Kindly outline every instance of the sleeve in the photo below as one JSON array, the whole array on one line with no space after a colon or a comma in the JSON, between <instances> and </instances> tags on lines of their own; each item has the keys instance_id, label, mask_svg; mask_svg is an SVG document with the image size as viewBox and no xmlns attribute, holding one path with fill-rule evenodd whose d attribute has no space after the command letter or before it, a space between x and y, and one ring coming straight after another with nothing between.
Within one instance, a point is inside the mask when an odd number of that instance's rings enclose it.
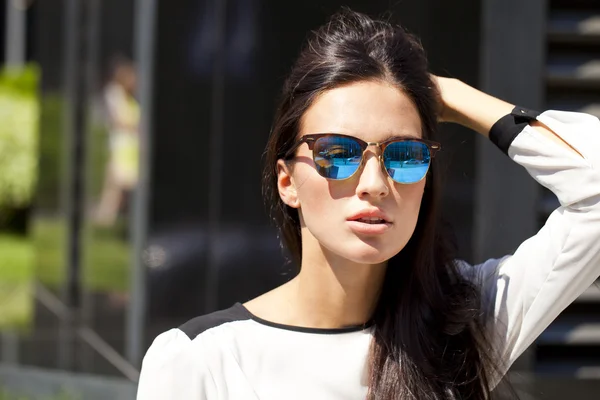
<instances>
[{"instance_id":1,"label":"sleeve","mask_svg":"<svg viewBox=\"0 0 600 400\"><path fill-rule=\"evenodd\" d=\"M218 396L215 384L208 366L203 357L201 338L197 338L192 342L185 333L178 329L173 329L158 336L154 341L144 357L137 392L137 400L191 399L198 400L216 400Z\"/></svg>"},{"instance_id":2,"label":"sleeve","mask_svg":"<svg viewBox=\"0 0 600 400\"><path fill-rule=\"evenodd\" d=\"M569 112L547 111L531 118L540 121L581 154L581 156L566 147L549 139L527 123L514 119L513 130L502 128L499 120L494 137L490 131L490 138L517 163L524 167L535 180L553 192L558 198L560 205L550 216L541 230L535 235L520 245L514 254L500 259L493 259L476 266L473 271L478 279L487 316L486 324L491 334L493 348L498 351L505 371L528 346L539 336L560 313L594 282L600 274L600 121L591 115ZM516 133L514 127L521 124L522 124ZM520 110L515 108L512 117ZM527 109L519 111L527 115Z\"/></svg>"}]
</instances>

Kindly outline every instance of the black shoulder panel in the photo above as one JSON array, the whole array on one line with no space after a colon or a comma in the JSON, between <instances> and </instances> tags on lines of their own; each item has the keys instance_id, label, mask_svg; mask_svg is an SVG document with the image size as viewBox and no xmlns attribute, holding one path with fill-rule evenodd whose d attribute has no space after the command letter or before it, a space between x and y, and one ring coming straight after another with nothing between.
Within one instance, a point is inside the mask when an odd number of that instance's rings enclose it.
<instances>
[{"instance_id":1,"label":"black shoulder panel","mask_svg":"<svg viewBox=\"0 0 600 400\"><path fill-rule=\"evenodd\" d=\"M201 333L207 330L229 322L252 319L252 317L248 311L240 303L236 303L235 305L228 309L218 311L191 319L178 328L182 331L192 340Z\"/></svg>"}]
</instances>

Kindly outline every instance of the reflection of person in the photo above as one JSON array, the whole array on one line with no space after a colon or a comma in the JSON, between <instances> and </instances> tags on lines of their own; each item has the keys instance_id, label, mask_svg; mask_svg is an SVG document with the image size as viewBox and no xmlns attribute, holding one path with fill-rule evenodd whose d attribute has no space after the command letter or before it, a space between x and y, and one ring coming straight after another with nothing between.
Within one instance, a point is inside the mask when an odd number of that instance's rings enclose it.
<instances>
[{"instance_id":1,"label":"reflection of person","mask_svg":"<svg viewBox=\"0 0 600 400\"><path fill-rule=\"evenodd\" d=\"M127 195L134 189L137 183L138 175L139 140L138 129L140 114L138 103L134 96L136 88L136 73L134 65L128 60L120 59L115 61L111 78L104 90L104 96L109 134L110 153L103 187L97 211L96 218L99 223L110 225L114 223L121 208L127 199Z\"/></svg>"},{"instance_id":2,"label":"reflection of person","mask_svg":"<svg viewBox=\"0 0 600 400\"><path fill-rule=\"evenodd\" d=\"M600 122L590 115L550 111L540 114L518 108L452 79L437 78L428 74L424 53L417 40L399 28L346 10L317 32L301 54L286 83L266 152L264 190L287 247L301 270L290 282L242 305L197 318L158 336L144 358L138 392L138 400L166 399L487 399L510 365L570 302L586 289L600 273ZM488 137L541 184L554 191L562 204L539 233L522 244L513 255L474 266L453 259L437 215L439 189L432 140L438 119L462 124ZM381 163L378 146L369 145L355 174L344 180L327 179L319 174L306 138L320 132L338 132L377 144L396 136L412 139L411 146L431 154L432 168L423 169L421 180L408 184L387 174Z\"/></svg>"}]
</instances>

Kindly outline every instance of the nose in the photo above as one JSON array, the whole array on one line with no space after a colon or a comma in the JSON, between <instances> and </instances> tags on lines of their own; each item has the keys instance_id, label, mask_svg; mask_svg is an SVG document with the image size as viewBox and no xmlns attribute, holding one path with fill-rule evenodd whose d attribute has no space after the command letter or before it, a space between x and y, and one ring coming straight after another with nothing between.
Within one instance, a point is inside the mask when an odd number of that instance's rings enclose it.
<instances>
[{"instance_id":1,"label":"nose","mask_svg":"<svg viewBox=\"0 0 600 400\"><path fill-rule=\"evenodd\" d=\"M388 182L387 175L383 170L378 155L367 150L364 154L364 163L363 168L360 172L359 182L356 188L356 193L359 198L370 197L380 198L388 195L390 190Z\"/></svg>"}]
</instances>

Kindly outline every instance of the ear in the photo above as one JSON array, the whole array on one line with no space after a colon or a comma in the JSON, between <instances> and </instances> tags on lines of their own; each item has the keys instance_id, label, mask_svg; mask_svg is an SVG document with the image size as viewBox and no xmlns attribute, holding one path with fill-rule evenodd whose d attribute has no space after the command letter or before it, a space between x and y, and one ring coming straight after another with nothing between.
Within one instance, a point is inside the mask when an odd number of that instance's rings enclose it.
<instances>
[{"instance_id":1,"label":"ear","mask_svg":"<svg viewBox=\"0 0 600 400\"><path fill-rule=\"evenodd\" d=\"M300 204L297 193L296 188L291 172L291 168L282 160L278 160L277 165L277 182L278 190L280 197L285 204L293 208L300 208Z\"/></svg>"}]
</instances>

